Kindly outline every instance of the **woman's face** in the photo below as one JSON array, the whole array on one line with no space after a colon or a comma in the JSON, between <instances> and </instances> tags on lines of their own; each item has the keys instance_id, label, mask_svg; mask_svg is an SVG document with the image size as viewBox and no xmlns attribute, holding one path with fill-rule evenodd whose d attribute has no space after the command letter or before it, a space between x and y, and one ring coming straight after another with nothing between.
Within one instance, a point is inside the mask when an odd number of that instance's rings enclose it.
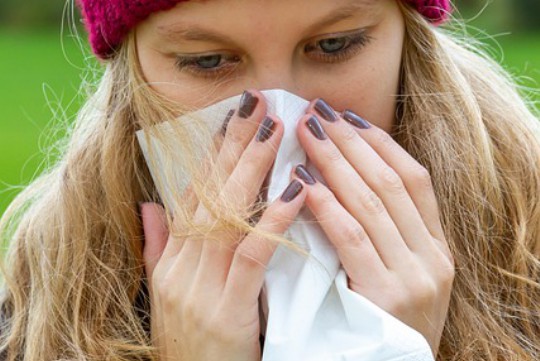
<instances>
[{"instance_id":1,"label":"woman's face","mask_svg":"<svg viewBox=\"0 0 540 361\"><path fill-rule=\"evenodd\" d=\"M252 88L259 90L281 88L307 99L323 98L339 112L349 108L387 131L391 129L394 119L404 33L403 16L395 0L212 0L183 2L171 10L153 14L136 29L137 49L144 76L154 89L172 100L191 108L201 108Z\"/></svg>"}]
</instances>

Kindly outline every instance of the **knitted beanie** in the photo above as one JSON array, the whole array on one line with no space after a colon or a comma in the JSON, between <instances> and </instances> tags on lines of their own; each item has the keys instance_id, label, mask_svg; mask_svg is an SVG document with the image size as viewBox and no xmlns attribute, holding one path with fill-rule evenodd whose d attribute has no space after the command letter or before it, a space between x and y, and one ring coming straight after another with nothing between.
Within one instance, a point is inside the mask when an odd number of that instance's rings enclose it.
<instances>
[{"instance_id":1,"label":"knitted beanie","mask_svg":"<svg viewBox=\"0 0 540 361\"><path fill-rule=\"evenodd\" d=\"M179 3L189 0L75 0L81 10L86 28L89 34L89 39L93 52L102 59L110 58L114 53L115 49L121 44L124 38L136 25L155 12L171 9ZM450 0L402 0L414 6L418 12L435 25L445 22L451 10Z\"/></svg>"}]
</instances>

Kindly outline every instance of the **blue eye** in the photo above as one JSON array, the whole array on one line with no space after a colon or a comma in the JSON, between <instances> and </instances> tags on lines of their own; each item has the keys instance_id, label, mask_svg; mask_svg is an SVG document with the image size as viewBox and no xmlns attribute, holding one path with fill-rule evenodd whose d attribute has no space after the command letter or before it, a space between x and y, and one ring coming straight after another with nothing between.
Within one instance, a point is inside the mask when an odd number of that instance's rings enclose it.
<instances>
[{"instance_id":1,"label":"blue eye","mask_svg":"<svg viewBox=\"0 0 540 361\"><path fill-rule=\"evenodd\" d=\"M181 70L185 70L196 75L208 76L209 77L219 75L222 73L233 71L240 61L240 57L226 54L210 54L206 55L199 55L195 56L191 55L187 56L176 56L176 67Z\"/></svg>"},{"instance_id":2,"label":"blue eye","mask_svg":"<svg viewBox=\"0 0 540 361\"><path fill-rule=\"evenodd\" d=\"M339 37L336 36L319 40L313 43L306 44L304 51L312 58L320 62L333 63L343 62L351 58L355 55L366 45L373 39L367 34L365 29L361 29L350 32L343 36Z\"/></svg>"},{"instance_id":3,"label":"blue eye","mask_svg":"<svg viewBox=\"0 0 540 361\"><path fill-rule=\"evenodd\" d=\"M322 50L326 53L334 53L344 49L347 45L347 39L345 38L328 38L330 39L326 39L319 41L319 45L321 49Z\"/></svg>"},{"instance_id":4,"label":"blue eye","mask_svg":"<svg viewBox=\"0 0 540 361\"><path fill-rule=\"evenodd\" d=\"M207 55L209 56L204 56L196 58L195 63L197 65L205 69L214 68L218 66L221 63L222 57L221 55Z\"/></svg>"},{"instance_id":5,"label":"blue eye","mask_svg":"<svg viewBox=\"0 0 540 361\"><path fill-rule=\"evenodd\" d=\"M366 34L367 29L356 29L356 30L345 32L339 34L333 34L329 37L308 43L304 45L304 53L306 57L318 63L337 63L344 62L357 54L372 38ZM223 52L224 53L183 55L180 54L176 56L176 66L179 70L188 72L196 76L211 78L219 77L231 74L241 64L242 60L240 56Z\"/></svg>"}]
</instances>

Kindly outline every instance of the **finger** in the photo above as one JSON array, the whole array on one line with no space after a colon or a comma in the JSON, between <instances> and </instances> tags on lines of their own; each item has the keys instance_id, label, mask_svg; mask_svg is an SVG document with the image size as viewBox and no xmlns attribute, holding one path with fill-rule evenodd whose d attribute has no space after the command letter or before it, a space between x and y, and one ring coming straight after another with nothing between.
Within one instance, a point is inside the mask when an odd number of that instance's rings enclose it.
<instances>
[{"instance_id":1,"label":"finger","mask_svg":"<svg viewBox=\"0 0 540 361\"><path fill-rule=\"evenodd\" d=\"M423 253L430 253L435 245L429 232L415 204L407 191L401 178L355 130L348 121L351 116L346 112L343 119L337 115L333 118L325 116L321 122L325 131L346 159L372 190L381 198L382 202L409 248L414 252ZM323 100L318 100L316 104L325 104ZM323 109L331 109L327 104Z\"/></svg>"},{"instance_id":2,"label":"finger","mask_svg":"<svg viewBox=\"0 0 540 361\"><path fill-rule=\"evenodd\" d=\"M244 92L240 100L238 109L228 114L221 129L221 133L225 136L211 174L207 175L212 179L223 180L224 184L235 168L244 152L256 134L266 113L266 101L263 95L256 90L252 89ZM204 219L209 217L199 203L196 208L196 218Z\"/></svg>"},{"instance_id":3,"label":"finger","mask_svg":"<svg viewBox=\"0 0 540 361\"><path fill-rule=\"evenodd\" d=\"M193 216L199 204L199 200L192 182L190 182L184 191L181 197L182 202L181 203L182 208L186 211L186 216ZM236 111L231 109L225 118L221 132L214 135L213 139L214 149L219 153L222 147L227 126L230 120ZM201 171L202 179L206 179L211 176L212 172L214 169L213 165L216 163L216 153L212 150L205 158L203 161Z\"/></svg>"},{"instance_id":4,"label":"finger","mask_svg":"<svg viewBox=\"0 0 540 361\"><path fill-rule=\"evenodd\" d=\"M334 246L341 262L347 274L351 280L351 288L356 291L361 291L353 286L358 285L376 285L384 274L388 271L364 229L358 222L338 201L334 195L329 189L314 178L304 166L297 166L294 172L307 182L306 204L316 218L319 224Z\"/></svg>"},{"instance_id":5,"label":"finger","mask_svg":"<svg viewBox=\"0 0 540 361\"><path fill-rule=\"evenodd\" d=\"M252 89L244 92L240 100L238 110L233 113L225 122L222 132L225 137L217 158L215 171L218 176L225 179L229 176L235 167L245 149L248 145L257 131L260 123L266 114L267 110L266 100L262 94L256 90Z\"/></svg>"},{"instance_id":6,"label":"finger","mask_svg":"<svg viewBox=\"0 0 540 361\"><path fill-rule=\"evenodd\" d=\"M187 210L188 214L192 215L195 211L198 205L198 198L196 194L192 182L186 188L182 197L182 203L183 207ZM230 119L234 115L235 111L233 108L227 115L224 121L222 131L214 135L213 139L214 149L219 153L222 147L224 139L224 131ZM210 176L213 169L214 169L213 164L214 166L216 160L216 156L215 152L210 152L210 153L203 162L202 168L202 172L203 180Z\"/></svg>"},{"instance_id":7,"label":"finger","mask_svg":"<svg viewBox=\"0 0 540 361\"><path fill-rule=\"evenodd\" d=\"M357 127L357 132L380 156L385 162L399 174L406 188L418 210L426 226L430 232L436 239L441 241L445 239L440 220L437 200L429 172L404 149L398 143L394 141L390 135L374 125L370 124L369 129L362 129ZM353 113L350 112L350 117L359 117Z\"/></svg>"},{"instance_id":8,"label":"finger","mask_svg":"<svg viewBox=\"0 0 540 361\"><path fill-rule=\"evenodd\" d=\"M257 132L240 158L235 168L226 182L220 194L218 201L223 202L229 206L234 210L241 212L249 208L256 198L266 177L272 166L283 135L284 130L283 125L280 119L274 116L266 116L261 123ZM197 211L196 216L197 220L207 220L208 213L202 208Z\"/></svg>"},{"instance_id":9,"label":"finger","mask_svg":"<svg viewBox=\"0 0 540 361\"><path fill-rule=\"evenodd\" d=\"M146 274L149 281L152 279L153 272L165 249L169 233L166 224L166 219L165 210L159 205L155 203L141 203L140 209L145 239L143 251L143 257L145 264Z\"/></svg>"},{"instance_id":10,"label":"finger","mask_svg":"<svg viewBox=\"0 0 540 361\"><path fill-rule=\"evenodd\" d=\"M412 256L400 233L381 200L368 186L346 159L337 147L326 134L317 117L308 113L299 123L297 129L298 138L309 158L320 172L327 183L328 187L348 212L363 226L370 238L387 268L392 269L401 269Z\"/></svg>"},{"instance_id":11,"label":"finger","mask_svg":"<svg viewBox=\"0 0 540 361\"><path fill-rule=\"evenodd\" d=\"M257 304L259 295L264 282L266 268L277 246L275 242L267 240L255 233L250 233L241 243L236 250L228 275L223 295L223 299L230 309L242 310ZM273 202L264 213L256 227L256 230L274 234L282 234L291 224L301 208L305 199L305 185L301 180L293 179L283 193L281 197Z\"/></svg>"},{"instance_id":12,"label":"finger","mask_svg":"<svg viewBox=\"0 0 540 361\"><path fill-rule=\"evenodd\" d=\"M242 156L236 168L227 182L223 190L223 200L235 210L240 212L247 208L254 202L265 179L273 163L283 132L283 127L279 120L272 117L266 117L262 123L256 135ZM197 282L212 287L222 289L226 279L236 245L236 241L240 234L220 234L218 240L205 240L202 251L201 260L201 266L198 271Z\"/></svg>"},{"instance_id":13,"label":"finger","mask_svg":"<svg viewBox=\"0 0 540 361\"><path fill-rule=\"evenodd\" d=\"M224 188L231 181L229 175L237 165L241 157L252 159L265 150L258 144L253 146L258 130L263 123L259 120L267 110L263 95L255 90L245 91L241 99L238 111L226 123L222 129L226 134L217 159L215 169L209 177L226 180ZM206 242L199 239L191 238L186 240L188 263L201 261L203 246ZM200 202L194 214L193 222L204 225L212 223L211 212ZM232 192L241 192L233 197L246 197L245 190L238 187L233 189L222 189L220 193L224 196L217 200L219 207L219 202L228 206L234 206L233 201L227 199L229 194L233 198ZM224 268L227 259L226 250L216 247L220 250L212 249L211 254L220 254L219 259L213 259L212 262L218 262L217 267ZM255 151L256 155L250 158L243 154ZM273 121L271 130L273 133L275 124ZM212 281L216 280L216 275L212 274ZM246 152L246 146L252 148ZM202 262L207 262L206 256ZM241 174L232 179L238 178Z\"/></svg>"}]
</instances>

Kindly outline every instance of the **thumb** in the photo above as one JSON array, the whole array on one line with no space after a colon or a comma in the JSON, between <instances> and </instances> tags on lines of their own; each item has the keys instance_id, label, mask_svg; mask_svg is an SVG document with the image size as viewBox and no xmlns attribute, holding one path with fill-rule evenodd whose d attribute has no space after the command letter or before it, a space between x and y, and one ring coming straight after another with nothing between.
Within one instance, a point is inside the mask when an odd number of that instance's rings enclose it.
<instances>
[{"instance_id":1,"label":"thumb","mask_svg":"<svg viewBox=\"0 0 540 361\"><path fill-rule=\"evenodd\" d=\"M142 220L145 239L143 253L147 278L151 281L154 270L162 255L166 245L169 234L166 222L166 215L163 207L155 203L142 203L140 206L140 211Z\"/></svg>"}]
</instances>

